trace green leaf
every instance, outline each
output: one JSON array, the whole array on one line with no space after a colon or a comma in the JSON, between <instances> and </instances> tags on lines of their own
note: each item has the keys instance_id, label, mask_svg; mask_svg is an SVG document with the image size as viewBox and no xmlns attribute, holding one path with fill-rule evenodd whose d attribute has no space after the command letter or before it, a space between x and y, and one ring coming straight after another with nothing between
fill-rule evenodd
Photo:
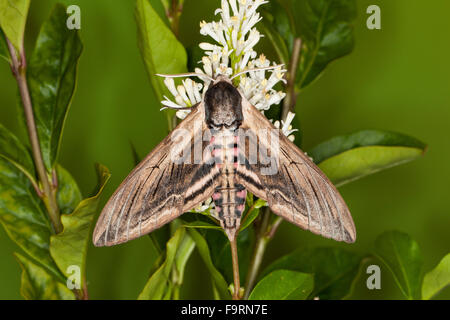
<instances>
[{"instance_id":1,"label":"green leaf","mask_svg":"<svg viewBox=\"0 0 450 320\"><path fill-rule=\"evenodd\" d=\"M186 233L183 238L181 243L177 251L175 259L175 267L173 271L174 275L174 284L179 285L183 284L184 277L184 273L186 265L195 247L195 243L191 237Z\"/></svg>"},{"instance_id":2,"label":"green leaf","mask_svg":"<svg viewBox=\"0 0 450 320\"><path fill-rule=\"evenodd\" d=\"M73 292L68 289L66 285L56 279L44 269L37 265L27 258L17 253L14 254L22 269L21 288L21 293L24 298L28 300L75 300L75 296Z\"/></svg>"},{"instance_id":3,"label":"green leaf","mask_svg":"<svg viewBox=\"0 0 450 320\"><path fill-rule=\"evenodd\" d=\"M422 142L414 138L402 134L391 132L375 130L366 130L346 135L338 136L320 144L308 152L308 153L334 184L340 186L368 175L418 158L426 152L426 145Z\"/></svg>"},{"instance_id":4,"label":"green leaf","mask_svg":"<svg viewBox=\"0 0 450 320\"><path fill-rule=\"evenodd\" d=\"M302 39L302 44L299 68L296 81L298 89L300 89L308 85L320 75L330 62L348 54L353 50L354 42L353 26L356 16L356 0L291 0L290 8L295 23L296 35Z\"/></svg>"},{"instance_id":5,"label":"green leaf","mask_svg":"<svg viewBox=\"0 0 450 320\"><path fill-rule=\"evenodd\" d=\"M260 208L267 206L267 202L266 201L262 199L258 199L249 209L249 211L245 217L244 218L241 225L239 232L241 232L251 225L254 220L259 216Z\"/></svg>"},{"instance_id":6,"label":"green leaf","mask_svg":"<svg viewBox=\"0 0 450 320\"><path fill-rule=\"evenodd\" d=\"M137 0L136 5L135 15L138 27L138 44L153 88L157 96L158 100L163 100L163 96L169 94L168 90L165 86L162 79L155 74L170 74L186 72L187 60L187 54L182 44L178 41L173 33L167 26L149 2L148 0Z\"/></svg>"},{"instance_id":7,"label":"green leaf","mask_svg":"<svg viewBox=\"0 0 450 320\"><path fill-rule=\"evenodd\" d=\"M67 272L68 268L73 265L80 267L83 282L85 279L86 257L91 227L100 200L100 196L106 184L110 177L110 174L107 168L97 163L96 167L99 182L96 193L93 197L81 201L72 214L61 214L61 220L64 228L62 232L51 237L50 244L50 253L61 271L68 277L71 275Z\"/></svg>"},{"instance_id":8,"label":"green leaf","mask_svg":"<svg viewBox=\"0 0 450 320\"><path fill-rule=\"evenodd\" d=\"M183 224L184 227L189 228L208 229L221 230L223 229L219 226L208 222L202 221L192 221L194 222L190 222Z\"/></svg>"},{"instance_id":9,"label":"green leaf","mask_svg":"<svg viewBox=\"0 0 450 320\"><path fill-rule=\"evenodd\" d=\"M0 0L0 26L6 36L12 44L16 49L18 53L23 52L23 41L26 22L29 8L30 4L30 0Z\"/></svg>"},{"instance_id":10,"label":"green leaf","mask_svg":"<svg viewBox=\"0 0 450 320\"><path fill-rule=\"evenodd\" d=\"M6 60L9 64L11 61L11 60L5 36L2 30L0 28L0 58L2 58Z\"/></svg>"},{"instance_id":11,"label":"green leaf","mask_svg":"<svg viewBox=\"0 0 450 320\"><path fill-rule=\"evenodd\" d=\"M60 211L61 214L65 214L72 213L76 207L82 200L82 196L79 188L76 182L68 171L59 165L57 165L56 170L58 179L58 183L57 200Z\"/></svg>"},{"instance_id":12,"label":"green leaf","mask_svg":"<svg viewBox=\"0 0 450 320\"><path fill-rule=\"evenodd\" d=\"M310 294L314 286L314 279L312 275L288 270L276 270L265 277L257 284L249 296L249 300L305 300Z\"/></svg>"},{"instance_id":13,"label":"green leaf","mask_svg":"<svg viewBox=\"0 0 450 320\"><path fill-rule=\"evenodd\" d=\"M375 240L375 254L384 263L392 273L399 287L404 295L409 299L421 299L421 290L423 275L422 273L423 259L418 245L408 234L396 231L390 231L382 234Z\"/></svg>"},{"instance_id":14,"label":"green leaf","mask_svg":"<svg viewBox=\"0 0 450 320\"><path fill-rule=\"evenodd\" d=\"M27 176L13 164L4 158L0 156L0 221L10 238L22 249L33 258L45 266L50 271L61 279L64 279L50 255L49 248L50 236L52 233L52 228L42 201L41 201Z\"/></svg>"},{"instance_id":15,"label":"green leaf","mask_svg":"<svg viewBox=\"0 0 450 320\"><path fill-rule=\"evenodd\" d=\"M447 254L434 269L427 273L424 277L422 288L422 298L427 300L438 294L441 290L450 285L450 254Z\"/></svg>"},{"instance_id":16,"label":"green leaf","mask_svg":"<svg viewBox=\"0 0 450 320\"><path fill-rule=\"evenodd\" d=\"M195 242L198 250L204 262L210 273L214 283L216 289L222 299L230 299L231 297L229 292L227 283L221 273L215 267L211 257L211 252L205 239L196 229L190 228L188 230L189 234Z\"/></svg>"},{"instance_id":17,"label":"green leaf","mask_svg":"<svg viewBox=\"0 0 450 320\"><path fill-rule=\"evenodd\" d=\"M31 156L29 152L16 136L2 125L0 123L0 156L12 164L30 179L30 181L35 182L35 171L33 161Z\"/></svg>"},{"instance_id":18,"label":"green leaf","mask_svg":"<svg viewBox=\"0 0 450 320\"><path fill-rule=\"evenodd\" d=\"M166 243L166 256L165 260L159 268L153 274L148 281L145 286L143 290L140 294L138 298L140 300L159 300L165 297L168 290L172 290L172 285L171 281L169 277L173 267L178 249L182 242L185 235L185 228L178 228L177 230L170 240Z\"/></svg>"},{"instance_id":19,"label":"green leaf","mask_svg":"<svg viewBox=\"0 0 450 320\"><path fill-rule=\"evenodd\" d=\"M66 26L67 15L65 7L60 4L56 4L49 18L43 25L38 37L35 49L29 63L28 72L28 81L36 122L40 144L45 164L49 172L54 166L58 155L63 127L76 85L77 69L78 63L83 47L77 30L69 30Z\"/></svg>"},{"instance_id":20,"label":"green leaf","mask_svg":"<svg viewBox=\"0 0 450 320\"><path fill-rule=\"evenodd\" d=\"M263 18L258 27L264 36L268 38L269 42L271 43L277 54L280 63L288 65L290 57L294 36L290 24L288 15L278 1L270 1L261 11Z\"/></svg>"},{"instance_id":21,"label":"green leaf","mask_svg":"<svg viewBox=\"0 0 450 320\"><path fill-rule=\"evenodd\" d=\"M358 275L363 258L363 256L340 248L325 248L311 248L295 251L277 260L267 267L262 274L262 276L266 275L275 270L280 269L290 270L313 274L315 286L310 298L318 297L324 300L333 300L342 299L350 295L353 286Z\"/></svg>"},{"instance_id":22,"label":"green leaf","mask_svg":"<svg viewBox=\"0 0 450 320\"><path fill-rule=\"evenodd\" d=\"M158 15L162 21L166 24L166 26L170 28L170 22L167 13L172 10L172 0L148 0L150 4L154 10Z\"/></svg>"}]
</instances>

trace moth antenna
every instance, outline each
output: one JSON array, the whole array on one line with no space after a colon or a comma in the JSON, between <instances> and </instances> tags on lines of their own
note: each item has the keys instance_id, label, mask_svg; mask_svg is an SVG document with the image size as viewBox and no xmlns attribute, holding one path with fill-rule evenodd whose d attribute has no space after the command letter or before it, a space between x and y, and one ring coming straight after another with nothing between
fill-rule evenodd
<instances>
[{"instance_id":1,"label":"moth antenna","mask_svg":"<svg viewBox=\"0 0 450 320\"><path fill-rule=\"evenodd\" d=\"M156 74L156 76L168 78L176 78L187 77L191 77L206 78L212 82L216 81L213 78L205 74L197 73L185 73L181 74L175 74L171 75L165 74Z\"/></svg>"},{"instance_id":2,"label":"moth antenna","mask_svg":"<svg viewBox=\"0 0 450 320\"><path fill-rule=\"evenodd\" d=\"M169 106L165 106L161 108L160 111L162 111L166 109L170 109L179 111L182 110L190 110L193 108L191 107L175 107Z\"/></svg>"},{"instance_id":3,"label":"moth antenna","mask_svg":"<svg viewBox=\"0 0 450 320\"><path fill-rule=\"evenodd\" d=\"M272 70L283 67L284 65L285 64L281 64L279 65L273 66L261 68L248 69L240 72L233 76L230 80L232 80L237 77L249 72L258 71Z\"/></svg>"},{"instance_id":4,"label":"moth antenna","mask_svg":"<svg viewBox=\"0 0 450 320\"><path fill-rule=\"evenodd\" d=\"M185 110L191 110L200 104L198 103L192 106L188 107L175 106L177 105L172 103L172 105L168 105L166 104L159 110L161 111L167 109L178 110L176 111ZM167 100L165 101L171 101L165 96L163 97Z\"/></svg>"}]
</instances>

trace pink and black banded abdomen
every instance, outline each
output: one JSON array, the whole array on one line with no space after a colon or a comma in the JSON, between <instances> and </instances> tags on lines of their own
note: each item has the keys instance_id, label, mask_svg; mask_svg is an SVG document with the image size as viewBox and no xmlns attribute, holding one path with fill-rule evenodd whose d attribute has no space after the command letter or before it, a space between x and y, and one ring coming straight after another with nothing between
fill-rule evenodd
<instances>
[{"instance_id":1,"label":"pink and black banded abdomen","mask_svg":"<svg viewBox=\"0 0 450 320\"><path fill-rule=\"evenodd\" d=\"M238 147L238 137L231 131L223 130L214 134L211 140L211 145L213 146L212 153L215 163L220 172L220 182L213 195L213 200L215 204L215 209L216 215L230 240L234 239L236 234L239 229L242 214L245 208L246 195L247 191L243 185L236 182L237 172L237 168L239 164L240 151Z\"/></svg>"}]
</instances>

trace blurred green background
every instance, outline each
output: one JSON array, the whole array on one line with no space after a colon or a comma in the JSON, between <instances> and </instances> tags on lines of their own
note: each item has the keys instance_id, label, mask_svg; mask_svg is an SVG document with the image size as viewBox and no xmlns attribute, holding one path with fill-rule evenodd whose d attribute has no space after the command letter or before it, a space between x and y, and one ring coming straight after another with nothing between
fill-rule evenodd
<instances>
[{"instance_id":1,"label":"blurred green background","mask_svg":"<svg viewBox=\"0 0 450 320\"><path fill-rule=\"evenodd\" d=\"M358 238L354 245L334 243L285 223L269 246L264 265L297 248L316 245L341 246L354 251L369 252L377 235L386 230L397 229L408 233L420 244L425 260L425 271L431 270L450 249L450 211L449 207L450 149L449 139L450 111L450 22L448 18L449 0L398 0L392 1L358 0L358 19L356 25L356 47L352 54L330 65L321 78L303 91L300 97L297 113L301 120L305 151L333 136L363 129L393 130L417 137L429 145L428 153L420 160L357 181L340 189L350 208L357 228ZM112 178L103 197L103 204L133 166L130 140L142 155L148 153L167 133L165 117L159 110L160 104L155 100L137 47L133 0L71 0L58 2L80 5L82 15L82 37L85 49L80 62L78 88L66 123L60 161L74 176L86 197L95 186L94 162L104 163L112 171ZM135 299L147 280L149 270L155 258L147 236L129 243L111 248L90 248L88 256L88 281L90 296L95 299ZM1 228L0 233L0 299L20 299L20 269L12 254L18 249ZM181 40L188 47L200 42L199 20L214 20L213 13L220 0L187 0L181 23ZM16 86L7 64L0 62L0 122L20 135L16 114ZM186 284L182 290L182 297L199 298L211 297L210 281L205 281L205 267L196 252L186 270ZM365 286L365 266L351 299L396 299L402 297L391 276L382 268L382 290L369 291ZM32 0L26 34L26 51L31 52L40 26L56 0ZM382 30L369 31L366 27L366 8L371 4L378 4L382 11ZM450 299L450 289L446 288L437 298ZM262 43L259 48L268 47Z\"/></svg>"}]
</instances>

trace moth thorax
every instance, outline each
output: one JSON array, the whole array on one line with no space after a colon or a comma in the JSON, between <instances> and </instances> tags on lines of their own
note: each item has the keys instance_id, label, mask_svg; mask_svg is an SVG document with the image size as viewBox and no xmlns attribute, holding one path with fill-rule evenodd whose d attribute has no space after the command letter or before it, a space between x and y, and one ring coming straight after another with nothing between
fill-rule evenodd
<instances>
[{"instance_id":1,"label":"moth thorax","mask_svg":"<svg viewBox=\"0 0 450 320\"><path fill-rule=\"evenodd\" d=\"M206 122L209 128L218 130L222 128L225 128L233 130L238 128L242 123L243 119L242 108L241 104L242 100L240 93L232 84L226 81L219 81L208 89L205 95L205 116Z\"/></svg>"}]
</instances>

